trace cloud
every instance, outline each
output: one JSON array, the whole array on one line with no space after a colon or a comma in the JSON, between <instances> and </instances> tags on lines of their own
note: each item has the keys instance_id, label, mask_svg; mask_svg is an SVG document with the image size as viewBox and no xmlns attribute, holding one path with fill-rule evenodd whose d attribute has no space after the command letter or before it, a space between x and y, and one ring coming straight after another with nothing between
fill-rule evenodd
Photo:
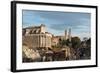
<instances>
[{"instance_id":1,"label":"cloud","mask_svg":"<svg viewBox=\"0 0 100 73\"><path fill-rule=\"evenodd\" d=\"M81 32L82 33L88 33L86 34L90 35L89 32L90 34L91 20L90 22L91 16L91 14L90 13L86 13L72 12L63 12L49 11L42 11L28 10L23 10L23 26L28 26L28 24L32 25L33 24L40 25L38 24L44 23L49 30L48 29L48 33L50 31L51 33L58 34L62 33L65 29L71 28L73 33L74 33L78 34L76 35L81 34L80 36L82 36Z\"/></svg>"}]
</instances>

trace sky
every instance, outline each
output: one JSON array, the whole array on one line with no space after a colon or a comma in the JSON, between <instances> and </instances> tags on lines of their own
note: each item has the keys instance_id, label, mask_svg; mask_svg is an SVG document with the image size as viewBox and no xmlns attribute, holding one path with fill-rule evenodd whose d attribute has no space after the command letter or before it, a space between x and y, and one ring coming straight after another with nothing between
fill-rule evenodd
<instances>
[{"instance_id":1,"label":"sky","mask_svg":"<svg viewBox=\"0 0 100 73\"><path fill-rule=\"evenodd\" d=\"M58 34L58 36L60 35L64 35L65 28L68 32L69 27L70 29L71 27L71 35L74 36L72 37L77 36L81 38L81 40L85 37L90 37L91 23L91 15L90 13L74 12L67 12L51 11L44 11L28 10L23 10L22 15L22 20L23 28L31 26L41 26L39 25L44 24L46 27L46 31L51 33L57 36Z\"/></svg>"}]
</instances>

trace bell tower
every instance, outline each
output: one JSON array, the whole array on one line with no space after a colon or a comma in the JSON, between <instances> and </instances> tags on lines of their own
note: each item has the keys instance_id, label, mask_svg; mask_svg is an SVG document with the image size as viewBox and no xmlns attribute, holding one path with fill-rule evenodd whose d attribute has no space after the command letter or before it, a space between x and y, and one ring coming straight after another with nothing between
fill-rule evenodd
<instances>
[{"instance_id":1,"label":"bell tower","mask_svg":"<svg viewBox=\"0 0 100 73\"><path fill-rule=\"evenodd\" d=\"M68 38L71 43L71 28L69 28L68 37Z\"/></svg>"},{"instance_id":2,"label":"bell tower","mask_svg":"<svg viewBox=\"0 0 100 73\"><path fill-rule=\"evenodd\" d=\"M65 40L67 40L67 30L65 30Z\"/></svg>"}]
</instances>

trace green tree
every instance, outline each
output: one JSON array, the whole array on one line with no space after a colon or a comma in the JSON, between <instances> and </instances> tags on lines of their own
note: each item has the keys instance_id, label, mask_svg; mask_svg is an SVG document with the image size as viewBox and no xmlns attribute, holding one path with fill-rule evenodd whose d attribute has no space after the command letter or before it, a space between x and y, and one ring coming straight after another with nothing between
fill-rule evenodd
<instances>
[{"instance_id":1,"label":"green tree","mask_svg":"<svg viewBox=\"0 0 100 73\"><path fill-rule=\"evenodd\" d=\"M85 38L87 37L83 38L83 42L82 40L83 44L83 48L85 44L85 48L89 48L91 45L91 38Z\"/></svg>"},{"instance_id":2,"label":"green tree","mask_svg":"<svg viewBox=\"0 0 100 73\"><path fill-rule=\"evenodd\" d=\"M79 37L72 37L71 41L73 49L74 48L75 50L75 48L79 48L80 47L81 41Z\"/></svg>"},{"instance_id":3,"label":"green tree","mask_svg":"<svg viewBox=\"0 0 100 73\"><path fill-rule=\"evenodd\" d=\"M86 42L87 45L91 45L91 38L89 38Z\"/></svg>"},{"instance_id":4,"label":"green tree","mask_svg":"<svg viewBox=\"0 0 100 73\"><path fill-rule=\"evenodd\" d=\"M66 45L66 40L59 39L59 46L62 47L65 45Z\"/></svg>"}]
</instances>

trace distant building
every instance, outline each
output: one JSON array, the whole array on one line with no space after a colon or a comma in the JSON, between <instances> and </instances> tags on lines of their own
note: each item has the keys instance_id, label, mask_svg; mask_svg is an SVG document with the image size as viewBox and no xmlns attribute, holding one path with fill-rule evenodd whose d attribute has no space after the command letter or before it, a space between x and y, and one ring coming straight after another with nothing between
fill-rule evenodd
<instances>
[{"instance_id":1,"label":"distant building","mask_svg":"<svg viewBox=\"0 0 100 73\"><path fill-rule=\"evenodd\" d=\"M52 46L56 46L59 42L60 37L57 36L53 36L52 39Z\"/></svg>"},{"instance_id":2,"label":"distant building","mask_svg":"<svg viewBox=\"0 0 100 73\"><path fill-rule=\"evenodd\" d=\"M58 44L59 42L59 40L65 40L69 39L71 42L71 30L70 28L68 34L66 29L65 31L65 35L63 36L53 36L52 39L52 44L53 46Z\"/></svg>"},{"instance_id":3,"label":"distant building","mask_svg":"<svg viewBox=\"0 0 100 73\"><path fill-rule=\"evenodd\" d=\"M68 38L67 34L67 30L65 30L65 40L69 39Z\"/></svg>"},{"instance_id":4,"label":"distant building","mask_svg":"<svg viewBox=\"0 0 100 73\"><path fill-rule=\"evenodd\" d=\"M35 26L31 27L23 28L23 34L22 32L23 36L23 44L27 45L32 48L35 48L38 47L36 48L41 47L51 48L51 44L52 34L49 33L45 31L45 27L46 29L45 25L41 24L40 26Z\"/></svg>"},{"instance_id":5,"label":"distant building","mask_svg":"<svg viewBox=\"0 0 100 73\"><path fill-rule=\"evenodd\" d=\"M69 32L68 38L71 43L71 29L70 27Z\"/></svg>"}]
</instances>

